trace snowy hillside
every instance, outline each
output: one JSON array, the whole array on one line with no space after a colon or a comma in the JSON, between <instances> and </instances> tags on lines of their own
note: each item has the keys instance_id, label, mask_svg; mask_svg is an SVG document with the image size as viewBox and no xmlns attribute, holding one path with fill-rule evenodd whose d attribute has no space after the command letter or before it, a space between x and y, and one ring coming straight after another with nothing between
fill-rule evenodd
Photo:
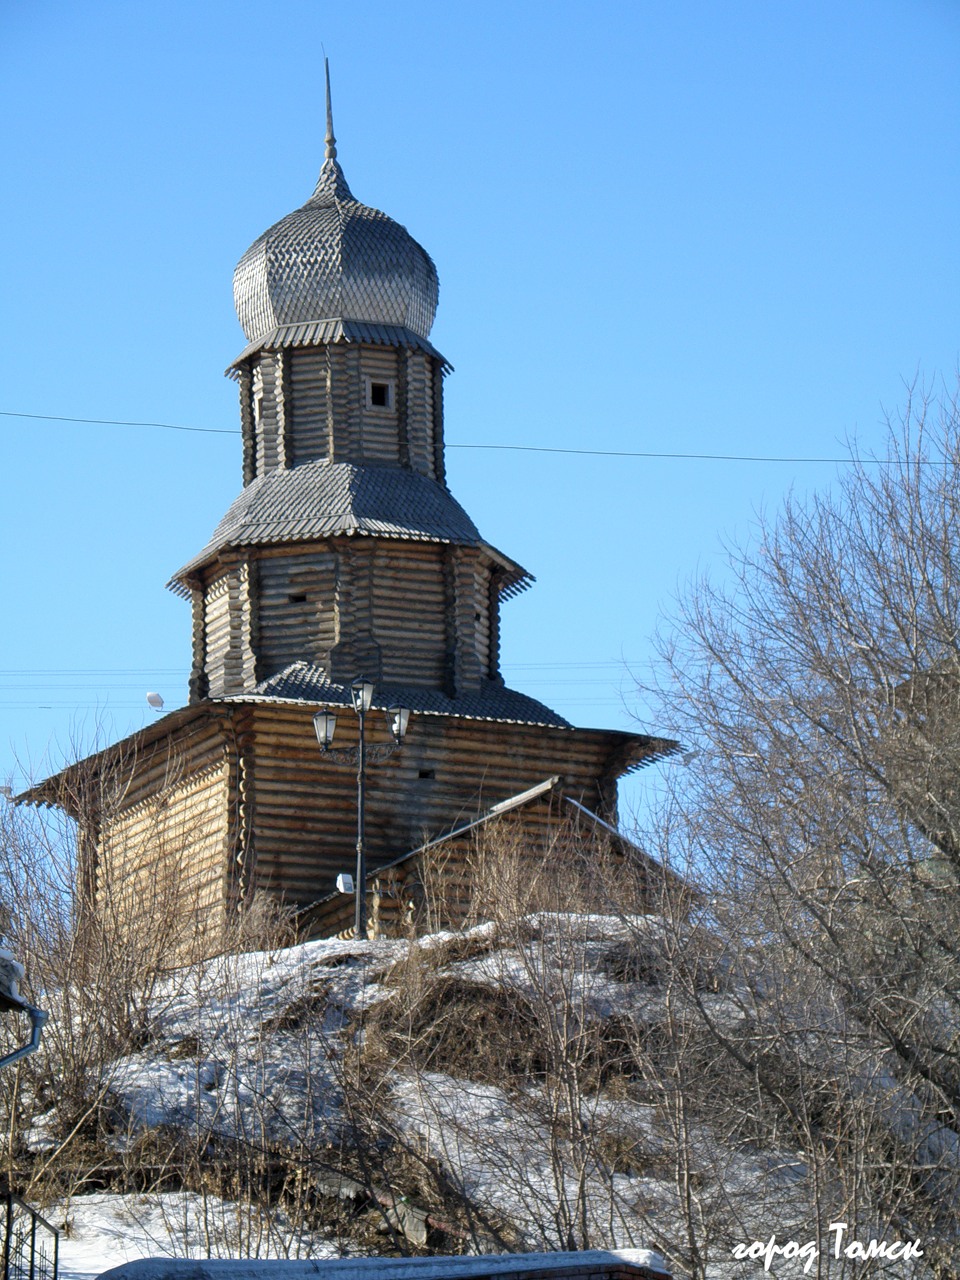
<instances>
[{"instance_id":1,"label":"snowy hillside","mask_svg":"<svg viewBox=\"0 0 960 1280\"><path fill-rule=\"evenodd\" d=\"M137 1194L80 1194L56 1210L68 1225L63 1244L64 1274L80 1276L137 1256L332 1256L338 1252L438 1248L444 1253L575 1247L656 1247L670 1254L683 1229L671 1128L662 1093L635 1070L643 1033L663 1019L666 996L657 979L666 926L656 918L540 914L526 917L511 933L488 924L462 934L436 934L414 942L310 942L284 950L224 957L170 974L151 994L145 1043L112 1063L101 1109L103 1160L142 1174ZM705 1127L690 1128L689 1153L703 1197L736 1203L744 1225L737 1233L765 1231L764 1200L775 1193L781 1212L803 1170L796 1160L750 1149L725 1153ZM35 1118L28 1140L37 1153L54 1149L54 1109ZM716 990L703 995L721 1020L739 1019L736 1001ZM223 1195L228 1184L258 1191L240 1204Z\"/></svg>"},{"instance_id":2,"label":"snowy hillside","mask_svg":"<svg viewBox=\"0 0 960 1280\"><path fill-rule=\"evenodd\" d=\"M113 1061L100 1109L100 1158L115 1193L78 1194L47 1212L67 1225L61 1249L67 1280L140 1256L335 1256L342 1253L467 1252L594 1247L653 1247L671 1259L678 1274L702 1261L711 1277L759 1274L763 1263L734 1263L730 1251L743 1241L808 1238L810 1218L805 1164L798 1153L725 1140L677 1094L675 1054L661 1041L683 1013L679 994L663 983L666 955L681 933L659 918L539 913L514 923L406 941L317 941L282 950L223 957L171 973L152 993L144 1043ZM714 947L714 967L702 970L697 997L707 1018L731 1031L746 1019L745 994L723 976L725 961ZM54 1109L35 1118L29 1144L45 1156L55 1149ZM691 1066L703 1051L686 1032Z\"/></svg>"}]
</instances>

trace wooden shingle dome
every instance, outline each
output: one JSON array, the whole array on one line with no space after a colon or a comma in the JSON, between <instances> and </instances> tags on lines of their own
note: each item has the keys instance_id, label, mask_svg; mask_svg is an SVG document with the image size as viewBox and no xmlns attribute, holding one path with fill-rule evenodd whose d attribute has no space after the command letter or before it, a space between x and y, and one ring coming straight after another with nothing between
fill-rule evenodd
<instances>
[{"instance_id":1,"label":"wooden shingle dome","mask_svg":"<svg viewBox=\"0 0 960 1280\"><path fill-rule=\"evenodd\" d=\"M439 285L436 267L428 254L402 226L378 210L362 205L352 194L337 160L330 130L325 160L312 198L265 231L242 256L233 276L236 311L249 342L255 342L279 327L329 320L355 321L405 328L425 340L429 335L437 308Z\"/></svg>"}]
</instances>

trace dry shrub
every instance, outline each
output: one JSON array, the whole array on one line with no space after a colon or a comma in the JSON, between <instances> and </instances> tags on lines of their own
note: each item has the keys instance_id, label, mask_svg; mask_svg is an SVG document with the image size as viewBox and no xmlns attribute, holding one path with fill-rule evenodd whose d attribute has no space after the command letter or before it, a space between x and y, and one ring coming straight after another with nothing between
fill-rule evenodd
<instances>
[{"instance_id":1,"label":"dry shrub","mask_svg":"<svg viewBox=\"0 0 960 1280\"><path fill-rule=\"evenodd\" d=\"M537 1015L524 995L497 987L468 982L451 975L424 973L415 990L409 986L395 998L378 1003L365 1017L365 1058L387 1059L393 1067L444 1073L471 1080L500 1085L543 1075L547 1066L540 1047Z\"/></svg>"},{"instance_id":2,"label":"dry shrub","mask_svg":"<svg viewBox=\"0 0 960 1280\"><path fill-rule=\"evenodd\" d=\"M418 947L418 956L421 963L434 969L440 969L456 963L460 963L487 955L496 950L502 944L496 928L484 928L450 935L439 940L431 939L431 945Z\"/></svg>"},{"instance_id":3,"label":"dry shrub","mask_svg":"<svg viewBox=\"0 0 960 1280\"><path fill-rule=\"evenodd\" d=\"M201 1038L195 1034L189 1034L175 1041L166 1041L163 1046L165 1056L170 1060L192 1060L202 1057L204 1048Z\"/></svg>"},{"instance_id":4,"label":"dry shrub","mask_svg":"<svg viewBox=\"0 0 960 1280\"><path fill-rule=\"evenodd\" d=\"M673 1172L674 1158L663 1142L652 1139L650 1135L632 1126L621 1124L608 1124L597 1128L594 1135L597 1153L612 1173L649 1178L669 1178Z\"/></svg>"},{"instance_id":5,"label":"dry shrub","mask_svg":"<svg viewBox=\"0 0 960 1280\"><path fill-rule=\"evenodd\" d=\"M610 917L650 907L647 868L622 845L570 821L539 824L534 830L506 817L477 829L468 847L454 857L445 845L423 856L424 897L436 922L453 904L466 905L459 930L423 945L414 943L405 958L392 966L382 980L396 992L364 1015L364 1061L367 1068L433 1071L508 1088L551 1077L574 1062L579 1085L587 1089L634 1078L636 1031L625 1016L600 1016L585 1005L580 983L608 935ZM608 946L601 958L623 981L637 981L641 971L657 982L667 962L654 941L637 936ZM512 963L520 977L519 988L496 978L500 967L494 963L490 982L473 980L450 967L502 951L505 971Z\"/></svg>"},{"instance_id":6,"label":"dry shrub","mask_svg":"<svg viewBox=\"0 0 960 1280\"><path fill-rule=\"evenodd\" d=\"M191 782L174 752L150 765L162 771L156 794L143 801L133 786L144 761L118 750L71 765L54 781L57 809L40 811L22 806L0 805L0 871L7 889L6 931L13 949L26 966L30 994L50 1013L39 1052L0 1078L0 1106L6 1138L3 1162L17 1189L38 1196L48 1184L68 1193L93 1170L118 1164L109 1140L117 1127L110 1091L115 1061L149 1044L158 996L171 971L185 962L220 949L273 949L294 939L287 915L268 899L255 897L217 929L210 927L207 886L193 864L209 835L209 815L189 818ZM51 1149L35 1155L28 1142L34 1118L42 1114ZM173 1053L192 1057L197 1046L184 1042Z\"/></svg>"},{"instance_id":7,"label":"dry shrub","mask_svg":"<svg viewBox=\"0 0 960 1280\"><path fill-rule=\"evenodd\" d=\"M632 938L626 941L613 944L604 952L599 963L600 970L607 976L624 983L633 983L649 986L659 986L668 972L669 964L662 947L646 939Z\"/></svg>"},{"instance_id":8,"label":"dry shrub","mask_svg":"<svg viewBox=\"0 0 960 1280\"><path fill-rule=\"evenodd\" d=\"M460 839L423 850L419 862L422 929L430 933L444 929L463 930L490 921L500 926L514 926L517 920L538 912L574 912L605 915L643 914L658 908L665 886L640 851L583 819L551 818L544 812L534 826L510 815L483 824Z\"/></svg>"},{"instance_id":9,"label":"dry shrub","mask_svg":"<svg viewBox=\"0 0 960 1280\"><path fill-rule=\"evenodd\" d=\"M222 951L228 954L255 951L272 951L292 946L300 940L294 911L274 895L261 891L253 893L237 904L225 924Z\"/></svg>"},{"instance_id":10,"label":"dry shrub","mask_svg":"<svg viewBox=\"0 0 960 1280\"><path fill-rule=\"evenodd\" d=\"M598 969L606 976L623 983L658 988L682 975L685 986L690 990L703 993L716 993L727 988L729 984L721 946L718 941L701 933L679 952L684 936L670 937L651 931L647 932L634 925L628 938L611 944L599 958Z\"/></svg>"},{"instance_id":11,"label":"dry shrub","mask_svg":"<svg viewBox=\"0 0 960 1280\"><path fill-rule=\"evenodd\" d=\"M263 1016L260 1021L261 1032L268 1036L278 1031L309 1030L316 1027L324 1012L331 987L329 983L312 983L309 991L286 1004L279 1012Z\"/></svg>"},{"instance_id":12,"label":"dry shrub","mask_svg":"<svg viewBox=\"0 0 960 1280\"><path fill-rule=\"evenodd\" d=\"M466 865L474 886L471 923L492 919L506 925L537 912L571 912L606 915L628 913L641 914L650 909L650 895L643 868L625 846L615 846L606 835L568 820L532 832L521 823L505 818L483 827Z\"/></svg>"}]
</instances>

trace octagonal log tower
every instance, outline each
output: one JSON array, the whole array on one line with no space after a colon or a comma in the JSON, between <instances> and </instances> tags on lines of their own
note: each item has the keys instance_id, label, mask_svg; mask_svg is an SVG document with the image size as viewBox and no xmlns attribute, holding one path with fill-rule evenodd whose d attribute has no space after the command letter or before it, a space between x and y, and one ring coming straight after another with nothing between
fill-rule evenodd
<instances>
[{"instance_id":1,"label":"octagonal log tower","mask_svg":"<svg viewBox=\"0 0 960 1280\"><path fill-rule=\"evenodd\" d=\"M438 298L437 272L428 254L399 223L355 200L340 167L328 111L326 158L311 199L259 237L237 264L233 293L247 344L228 372L239 384L243 487L203 547L168 584L192 604L190 703L104 752L81 761L21 797L66 808L80 823L84 881L94 903L121 884L132 921L167 880L182 893L180 951L213 951L232 913L260 892L279 900L321 931L337 914L317 912L339 873L352 869L356 815L354 772L321 758L311 722L317 710L349 706L349 684L359 675L376 682L375 709L404 704L413 713L403 749L368 773L367 860L370 874L543 782L606 822L615 825L617 777L674 751L676 743L646 735L576 728L540 702L505 686L500 671L500 605L533 581L527 571L484 538L445 485L443 381L451 366L428 340ZM337 735L346 746L356 737L356 722L345 714Z\"/></svg>"}]
</instances>

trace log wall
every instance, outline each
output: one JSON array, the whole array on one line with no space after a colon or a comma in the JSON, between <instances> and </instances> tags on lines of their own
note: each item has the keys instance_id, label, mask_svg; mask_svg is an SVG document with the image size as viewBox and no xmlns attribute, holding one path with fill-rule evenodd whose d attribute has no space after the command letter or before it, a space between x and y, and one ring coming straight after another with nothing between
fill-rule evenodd
<instances>
[{"instance_id":1,"label":"log wall","mask_svg":"<svg viewBox=\"0 0 960 1280\"><path fill-rule=\"evenodd\" d=\"M338 344L264 351L244 363L239 372L244 450L244 483L275 468L326 459L358 465L405 466L443 482L442 368L439 361L421 350L384 345ZM385 382L391 389L391 403L385 407L370 404L369 382Z\"/></svg>"},{"instance_id":2,"label":"log wall","mask_svg":"<svg viewBox=\"0 0 960 1280\"><path fill-rule=\"evenodd\" d=\"M359 382L354 391L360 405L360 455L357 462L367 465L401 465L401 428L406 443L406 415L398 412L397 400L398 350L392 347L361 347L358 370ZM371 382L385 383L390 387L391 403L388 407L375 407L370 404L368 388Z\"/></svg>"},{"instance_id":3,"label":"log wall","mask_svg":"<svg viewBox=\"0 0 960 1280\"><path fill-rule=\"evenodd\" d=\"M428 688L440 688L443 680L445 655L447 644L445 599L443 575L443 548L436 544L417 544L383 540L375 548L371 577L373 633L382 653L382 680Z\"/></svg>"},{"instance_id":4,"label":"log wall","mask_svg":"<svg viewBox=\"0 0 960 1280\"><path fill-rule=\"evenodd\" d=\"M206 581L203 591L202 624L194 623L194 639L201 652L199 665L195 656L194 668L202 667L206 690L210 697L218 697L251 689L255 682L255 623L258 570L256 562L244 559L227 566L214 569Z\"/></svg>"},{"instance_id":5,"label":"log wall","mask_svg":"<svg viewBox=\"0 0 960 1280\"><path fill-rule=\"evenodd\" d=\"M256 437L256 475L262 475L284 464L284 449L282 435L283 401L281 392L282 384L282 353L263 355L254 366L251 386L252 414Z\"/></svg>"},{"instance_id":6,"label":"log wall","mask_svg":"<svg viewBox=\"0 0 960 1280\"><path fill-rule=\"evenodd\" d=\"M416 350L406 350L405 355L405 374L407 393L407 432L410 464L416 471L442 481L442 473L438 475L436 463L435 418L435 390L432 366L436 362L424 353Z\"/></svg>"},{"instance_id":7,"label":"log wall","mask_svg":"<svg viewBox=\"0 0 960 1280\"><path fill-rule=\"evenodd\" d=\"M322 546L298 555L274 555L261 557L258 562L259 605L258 651L258 677L262 680L298 660L314 663L324 662L336 640L336 609L337 563L332 551Z\"/></svg>"},{"instance_id":8,"label":"log wall","mask_svg":"<svg viewBox=\"0 0 960 1280\"><path fill-rule=\"evenodd\" d=\"M207 688L211 697L222 697L226 691L226 666L230 646L231 616L230 572L223 572L207 584L204 594L204 619L202 633L204 648L203 666L207 676Z\"/></svg>"},{"instance_id":9,"label":"log wall","mask_svg":"<svg viewBox=\"0 0 960 1280\"><path fill-rule=\"evenodd\" d=\"M334 679L352 679L359 671L392 683L447 690L451 694L479 689L481 679L498 676L498 603L488 559L472 549L397 540L333 539L291 552L285 548L252 549L233 563L213 567L194 595L192 697L220 697L252 690L257 683L299 660L324 666Z\"/></svg>"},{"instance_id":10,"label":"log wall","mask_svg":"<svg viewBox=\"0 0 960 1280\"><path fill-rule=\"evenodd\" d=\"M426 840L472 819L495 804L555 774L563 775L565 791L596 811L602 805L601 779L618 735L595 731L491 723L444 716L414 715L404 747L384 762L371 765L367 778L367 850L371 870L420 846ZM320 755L311 721L312 708L254 704L251 765L255 778L256 886L281 895L288 903L302 907L333 891L336 874L353 869L356 834L356 769ZM346 709L338 719L336 745L343 747L355 742L356 720ZM388 743L389 735L379 712L369 716L370 742Z\"/></svg>"},{"instance_id":11,"label":"log wall","mask_svg":"<svg viewBox=\"0 0 960 1280\"><path fill-rule=\"evenodd\" d=\"M220 935L225 917L225 880L229 834L229 761L220 727L210 721L188 734L175 734L142 754L117 762L110 789L114 798L101 815L96 857L95 901L105 919L118 921L136 942L138 936L160 956L168 948L170 964L216 948L209 943Z\"/></svg>"},{"instance_id":12,"label":"log wall","mask_svg":"<svg viewBox=\"0 0 960 1280\"><path fill-rule=\"evenodd\" d=\"M421 933L453 930L515 912L573 910L608 914L612 899L619 909L635 915L663 908L664 872L637 850L571 810L556 789L520 807L418 851L368 877L367 894L368 929L371 936L399 938ZM304 914L300 921L304 934L352 937L354 926L353 895L335 895ZM681 905L679 894L672 901Z\"/></svg>"},{"instance_id":13,"label":"log wall","mask_svg":"<svg viewBox=\"0 0 960 1280\"><path fill-rule=\"evenodd\" d=\"M325 459L329 456L330 411L328 352L324 347L293 349L286 353L288 364L288 397L287 414L291 465Z\"/></svg>"},{"instance_id":14,"label":"log wall","mask_svg":"<svg viewBox=\"0 0 960 1280\"><path fill-rule=\"evenodd\" d=\"M101 911L167 949L169 964L218 949L234 905L263 890L308 913L315 930L328 936L351 924L350 900L331 896L337 873L355 870L356 812L356 760L339 761L320 753L312 727L313 705L249 701L200 709L164 735L155 729L115 748L97 765L98 823L90 824L94 846L85 859L88 884ZM475 833L447 840L424 861L419 852L426 843L474 820L492 806L556 775L554 789L510 812L509 819L533 850L542 850L558 820L548 807L563 793L598 811L631 736L611 732L490 723L449 716L413 715L404 746L381 761L373 751L367 773L366 841L368 870L383 868L371 895L371 918L381 931L399 935L414 926L460 923L471 902ZM391 742L383 714L375 710L368 718L368 745L384 748ZM357 720L344 708L339 715L335 747L356 745Z\"/></svg>"},{"instance_id":15,"label":"log wall","mask_svg":"<svg viewBox=\"0 0 960 1280\"><path fill-rule=\"evenodd\" d=\"M483 678L497 678L499 663L498 626L499 602L488 558L475 549L391 539L339 538L291 549L283 546L250 549L212 567L194 594L192 697L218 697L252 691L256 684L299 660L324 667L334 680L349 680L361 672L379 681L445 690L452 695L479 690Z\"/></svg>"}]
</instances>

